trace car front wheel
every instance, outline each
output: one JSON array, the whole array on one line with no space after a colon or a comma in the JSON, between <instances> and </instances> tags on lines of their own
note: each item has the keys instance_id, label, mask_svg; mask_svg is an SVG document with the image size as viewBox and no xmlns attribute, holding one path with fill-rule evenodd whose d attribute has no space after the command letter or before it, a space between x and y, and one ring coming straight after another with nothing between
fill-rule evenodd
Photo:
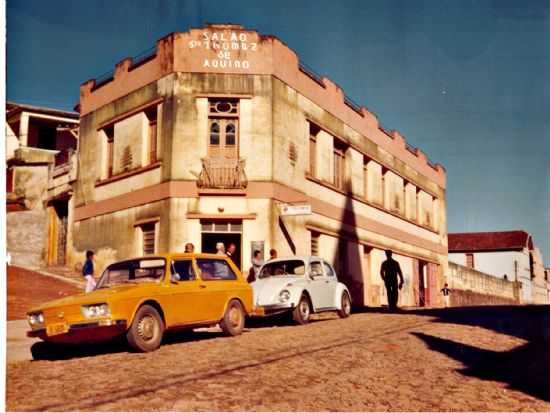
<instances>
[{"instance_id":1,"label":"car front wheel","mask_svg":"<svg viewBox=\"0 0 550 413\"><path fill-rule=\"evenodd\" d=\"M302 295L298 304L293 311L293 320L298 324L303 325L308 323L310 318L311 312L309 300L305 294Z\"/></svg>"},{"instance_id":2,"label":"car front wheel","mask_svg":"<svg viewBox=\"0 0 550 413\"><path fill-rule=\"evenodd\" d=\"M245 314L241 303L237 300L234 299L229 302L223 318L220 323L220 326L225 335L231 336L235 336L241 334L244 328L245 318Z\"/></svg>"},{"instance_id":3,"label":"car front wheel","mask_svg":"<svg viewBox=\"0 0 550 413\"><path fill-rule=\"evenodd\" d=\"M127 340L130 346L136 350L144 352L149 352L158 349L160 346L164 330L164 324L157 310L153 307L149 305L143 305L137 312L130 328L127 333Z\"/></svg>"},{"instance_id":4,"label":"car front wheel","mask_svg":"<svg viewBox=\"0 0 550 413\"><path fill-rule=\"evenodd\" d=\"M341 301L341 306L339 311L338 309L338 315L342 318L348 318L351 312L351 300L348 293L344 291L342 294Z\"/></svg>"}]
</instances>

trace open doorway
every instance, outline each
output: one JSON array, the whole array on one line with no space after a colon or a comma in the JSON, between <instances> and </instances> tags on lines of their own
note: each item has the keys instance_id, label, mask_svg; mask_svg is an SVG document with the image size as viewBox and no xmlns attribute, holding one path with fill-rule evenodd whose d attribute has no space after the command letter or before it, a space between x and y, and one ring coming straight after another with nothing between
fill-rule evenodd
<instances>
[{"instance_id":1,"label":"open doorway","mask_svg":"<svg viewBox=\"0 0 550 413\"><path fill-rule=\"evenodd\" d=\"M418 289L419 293L418 300L419 298L418 306L422 307L426 307L426 289L427 291L426 284L426 272L427 264L425 261L419 260L418 263Z\"/></svg>"},{"instance_id":2,"label":"open doorway","mask_svg":"<svg viewBox=\"0 0 550 413\"><path fill-rule=\"evenodd\" d=\"M54 259L53 264L63 266L66 262L66 256L68 221L68 200L58 200L53 203L53 205L57 222L57 231L56 238L54 241L56 245L55 249L57 253Z\"/></svg>"},{"instance_id":3,"label":"open doorway","mask_svg":"<svg viewBox=\"0 0 550 413\"><path fill-rule=\"evenodd\" d=\"M216 244L221 241L227 249L232 242L236 246L236 250L233 259L237 267L242 271L242 221L201 221L202 232L201 237L202 252L207 253L216 253Z\"/></svg>"}]
</instances>

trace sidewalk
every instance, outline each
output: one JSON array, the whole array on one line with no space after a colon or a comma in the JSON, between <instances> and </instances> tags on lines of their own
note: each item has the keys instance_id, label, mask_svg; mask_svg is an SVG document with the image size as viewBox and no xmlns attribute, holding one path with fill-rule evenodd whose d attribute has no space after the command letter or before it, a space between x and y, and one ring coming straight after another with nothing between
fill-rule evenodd
<instances>
[{"instance_id":1,"label":"sidewalk","mask_svg":"<svg viewBox=\"0 0 550 413\"><path fill-rule=\"evenodd\" d=\"M41 340L37 338L30 338L26 336L26 332L29 330L29 326L26 320L16 320L6 322L6 338L7 342L6 353L6 363L11 363L21 361L32 360L32 357L30 349L34 343Z\"/></svg>"}]
</instances>

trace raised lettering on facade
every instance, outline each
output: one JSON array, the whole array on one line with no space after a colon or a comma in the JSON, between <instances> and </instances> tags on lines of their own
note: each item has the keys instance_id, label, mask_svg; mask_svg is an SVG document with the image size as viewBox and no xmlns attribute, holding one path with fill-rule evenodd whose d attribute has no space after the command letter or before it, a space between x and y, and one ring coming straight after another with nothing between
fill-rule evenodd
<instances>
[{"instance_id":1,"label":"raised lettering on facade","mask_svg":"<svg viewBox=\"0 0 550 413\"><path fill-rule=\"evenodd\" d=\"M250 60L236 57L240 57L240 52L256 52L258 46L256 42L250 42L247 33L229 32L212 32L204 31L201 36L201 40L191 40L189 43L189 49L201 48L208 50L212 50L216 52L216 58L212 59L206 58L203 61L203 67L208 68L223 69L227 68L246 69L250 69Z\"/></svg>"}]
</instances>

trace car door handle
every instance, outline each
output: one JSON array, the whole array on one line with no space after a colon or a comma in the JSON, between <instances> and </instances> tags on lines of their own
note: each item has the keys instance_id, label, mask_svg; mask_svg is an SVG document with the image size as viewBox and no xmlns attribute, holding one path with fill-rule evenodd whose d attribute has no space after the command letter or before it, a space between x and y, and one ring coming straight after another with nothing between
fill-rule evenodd
<instances>
[{"instance_id":1,"label":"car door handle","mask_svg":"<svg viewBox=\"0 0 550 413\"><path fill-rule=\"evenodd\" d=\"M207 287L206 285L199 285L199 288L203 289Z\"/></svg>"},{"instance_id":2,"label":"car door handle","mask_svg":"<svg viewBox=\"0 0 550 413\"><path fill-rule=\"evenodd\" d=\"M330 280L326 280L325 283L330 283Z\"/></svg>"}]
</instances>

